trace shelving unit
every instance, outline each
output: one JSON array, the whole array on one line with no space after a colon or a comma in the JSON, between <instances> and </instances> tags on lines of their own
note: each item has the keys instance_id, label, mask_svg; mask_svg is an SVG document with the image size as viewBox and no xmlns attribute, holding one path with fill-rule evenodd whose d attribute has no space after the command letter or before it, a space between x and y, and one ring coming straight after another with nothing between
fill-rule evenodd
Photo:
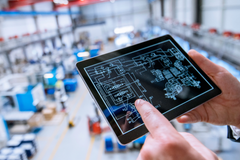
<instances>
[{"instance_id":1,"label":"shelving unit","mask_svg":"<svg viewBox=\"0 0 240 160\"><path fill-rule=\"evenodd\" d=\"M177 36L189 42L190 44L208 52L209 53L217 57L226 61L234 66L238 69L240 70L240 54L236 51L240 51L240 41L239 39L235 39L232 37L228 37L224 36L221 34L217 34L209 33L209 31L204 29L198 28L200 29L193 28L190 26L186 26L181 24L177 24L172 22L166 22L166 20L161 20L163 21L155 22L154 21L155 25L159 26L163 29L168 31L173 35Z\"/></svg>"}]
</instances>

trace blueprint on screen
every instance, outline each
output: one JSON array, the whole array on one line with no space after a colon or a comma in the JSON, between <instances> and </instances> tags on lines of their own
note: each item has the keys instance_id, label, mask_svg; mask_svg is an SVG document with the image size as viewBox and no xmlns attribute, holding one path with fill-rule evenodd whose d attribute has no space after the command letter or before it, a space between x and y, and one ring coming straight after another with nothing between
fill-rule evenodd
<instances>
[{"instance_id":1,"label":"blueprint on screen","mask_svg":"<svg viewBox=\"0 0 240 160\"><path fill-rule=\"evenodd\" d=\"M161 48L145 53L137 54L137 53L126 56L121 56L105 62L90 66L85 69L87 73L102 99L116 122L120 123L121 120L125 120L129 124L133 124L142 118L140 116L134 105L135 100L139 98L143 99L149 102L154 106L159 109L162 107L161 98L168 99L172 101L176 101L185 87L200 89L201 87L201 82L190 70L193 66L187 62L185 57L179 50L172 46L165 50ZM165 95L159 99L160 95L156 92L150 92L156 88ZM156 87L154 89L148 88L151 84Z\"/></svg>"}]
</instances>

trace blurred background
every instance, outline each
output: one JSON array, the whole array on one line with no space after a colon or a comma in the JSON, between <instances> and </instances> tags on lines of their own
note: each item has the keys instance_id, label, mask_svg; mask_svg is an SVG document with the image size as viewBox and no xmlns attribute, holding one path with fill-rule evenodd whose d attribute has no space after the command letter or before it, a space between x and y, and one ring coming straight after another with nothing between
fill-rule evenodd
<instances>
[{"instance_id":1,"label":"blurred background","mask_svg":"<svg viewBox=\"0 0 240 160\"><path fill-rule=\"evenodd\" d=\"M238 15L240 15L240 0L235 0L0 0L0 149L0 160L25 160L29 159L38 160L78 160L114 160L123 159L128 160L136 159L145 140L145 136L125 146L119 144L99 111L80 77L75 67L76 62L80 61L153 38L167 34L171 34L187 53L191 48L196 50L214 62L224 67L240 80L240 23ZM240 159L240 147L235 143L227 139L227 126L216 126L204 123L182 125L173 120L172 125L179 131L190 132L196 137L207 147L216 153L220 159Z\"/></svg>"}]
</instances>

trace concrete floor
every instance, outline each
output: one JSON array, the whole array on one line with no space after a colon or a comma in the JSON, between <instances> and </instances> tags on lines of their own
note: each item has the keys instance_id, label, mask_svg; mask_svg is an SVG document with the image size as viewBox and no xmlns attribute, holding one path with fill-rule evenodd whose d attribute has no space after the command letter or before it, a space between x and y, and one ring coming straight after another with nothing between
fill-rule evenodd
<instances>
[{"instance_id":1,"label":"concrete floor","mask_svg":"<svg viewBox=\"0 0 240 160\"><path fill-rule=\"evenodd\" d=\"M95 112L94 113L93 101L88 91L82 81L77 77L79 81L79 86L77 90L74 94L71 94L68 102L70 117L74 116L77 121L76 126L72 128L68 128L68 119L66 115L64 119L59 125L53 126L46 126L41 130L37 136L37 142L38 150L32 160L124 160L132 160L137 158L139 151L130 151L119 153L104 153L104 144L103 137L104 135L93 137L89 135L87 123L87 116L94 116ZM218 153L219 157L220 157L224 160L230 160L239 159L240 155L240 148L238 143L232 143L233 147L232 151Z\"/></svg>"},{"instance_id":2,"label":"concrete floor","mask_svg":"<svg viewBox=\"0 0 240 160\"><path fill-rule=\"evenodd\" d=\"M93 101L88 91L78 76L79 82L79 86L76 92L70 95L68 102L69 112L69 117L74 117L77 122L75 127L71 128L68 127L68 118L66 115L63 121L59 125L55 126L46 126L41 130L37 136L37 140L38 150L32 160L78 160L98 160L105 159L103 160L123 159L124 157L125 160L136 159L138 155L138 152L129 152L105 154L104 151L104 147L103 136L90 137L87 124L87 116L93 117L95 113L93 105Z\"/></svg>"}]
</instances>

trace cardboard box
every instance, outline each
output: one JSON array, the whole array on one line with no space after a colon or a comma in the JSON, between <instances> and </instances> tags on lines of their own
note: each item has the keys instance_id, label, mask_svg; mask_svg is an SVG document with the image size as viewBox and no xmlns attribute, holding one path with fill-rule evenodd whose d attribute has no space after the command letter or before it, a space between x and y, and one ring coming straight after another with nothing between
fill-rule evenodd
<instances>
[{"instance_id":1,"label":"cardboard box","mask_svg":"<svg viewBox=\"0 0 240 160\"><path fill-rule=\"evenodd\" d=\"M52 110L54 115L55 114L57 113L56 108L56 104L54 103L48 103L46 106L46 108Z\"/></svg>"},{"instance_id":2,"label":"cardboard box","mask_svg":"<svg viewBox=\"0 0 240 160\"><path fill-rule=\"evenodd\" d=\"M42 114L41 113L37 113L35 114L28 120L28 124L31 128L34 127L39 127L43 125L44 118Z\"/></svg>"},{"instance_id":3,"label":"cardboard box","mask_svg":"<svg viewBox=\"0 0 240 160\"><path fill-rule=\"evenodd\" d=\"M51 120L54 114L53 115L53 111L54 110L50 109L47 108L43 110L42 113L46 121L47 120Z\"/></svg>"}]
</instances>

